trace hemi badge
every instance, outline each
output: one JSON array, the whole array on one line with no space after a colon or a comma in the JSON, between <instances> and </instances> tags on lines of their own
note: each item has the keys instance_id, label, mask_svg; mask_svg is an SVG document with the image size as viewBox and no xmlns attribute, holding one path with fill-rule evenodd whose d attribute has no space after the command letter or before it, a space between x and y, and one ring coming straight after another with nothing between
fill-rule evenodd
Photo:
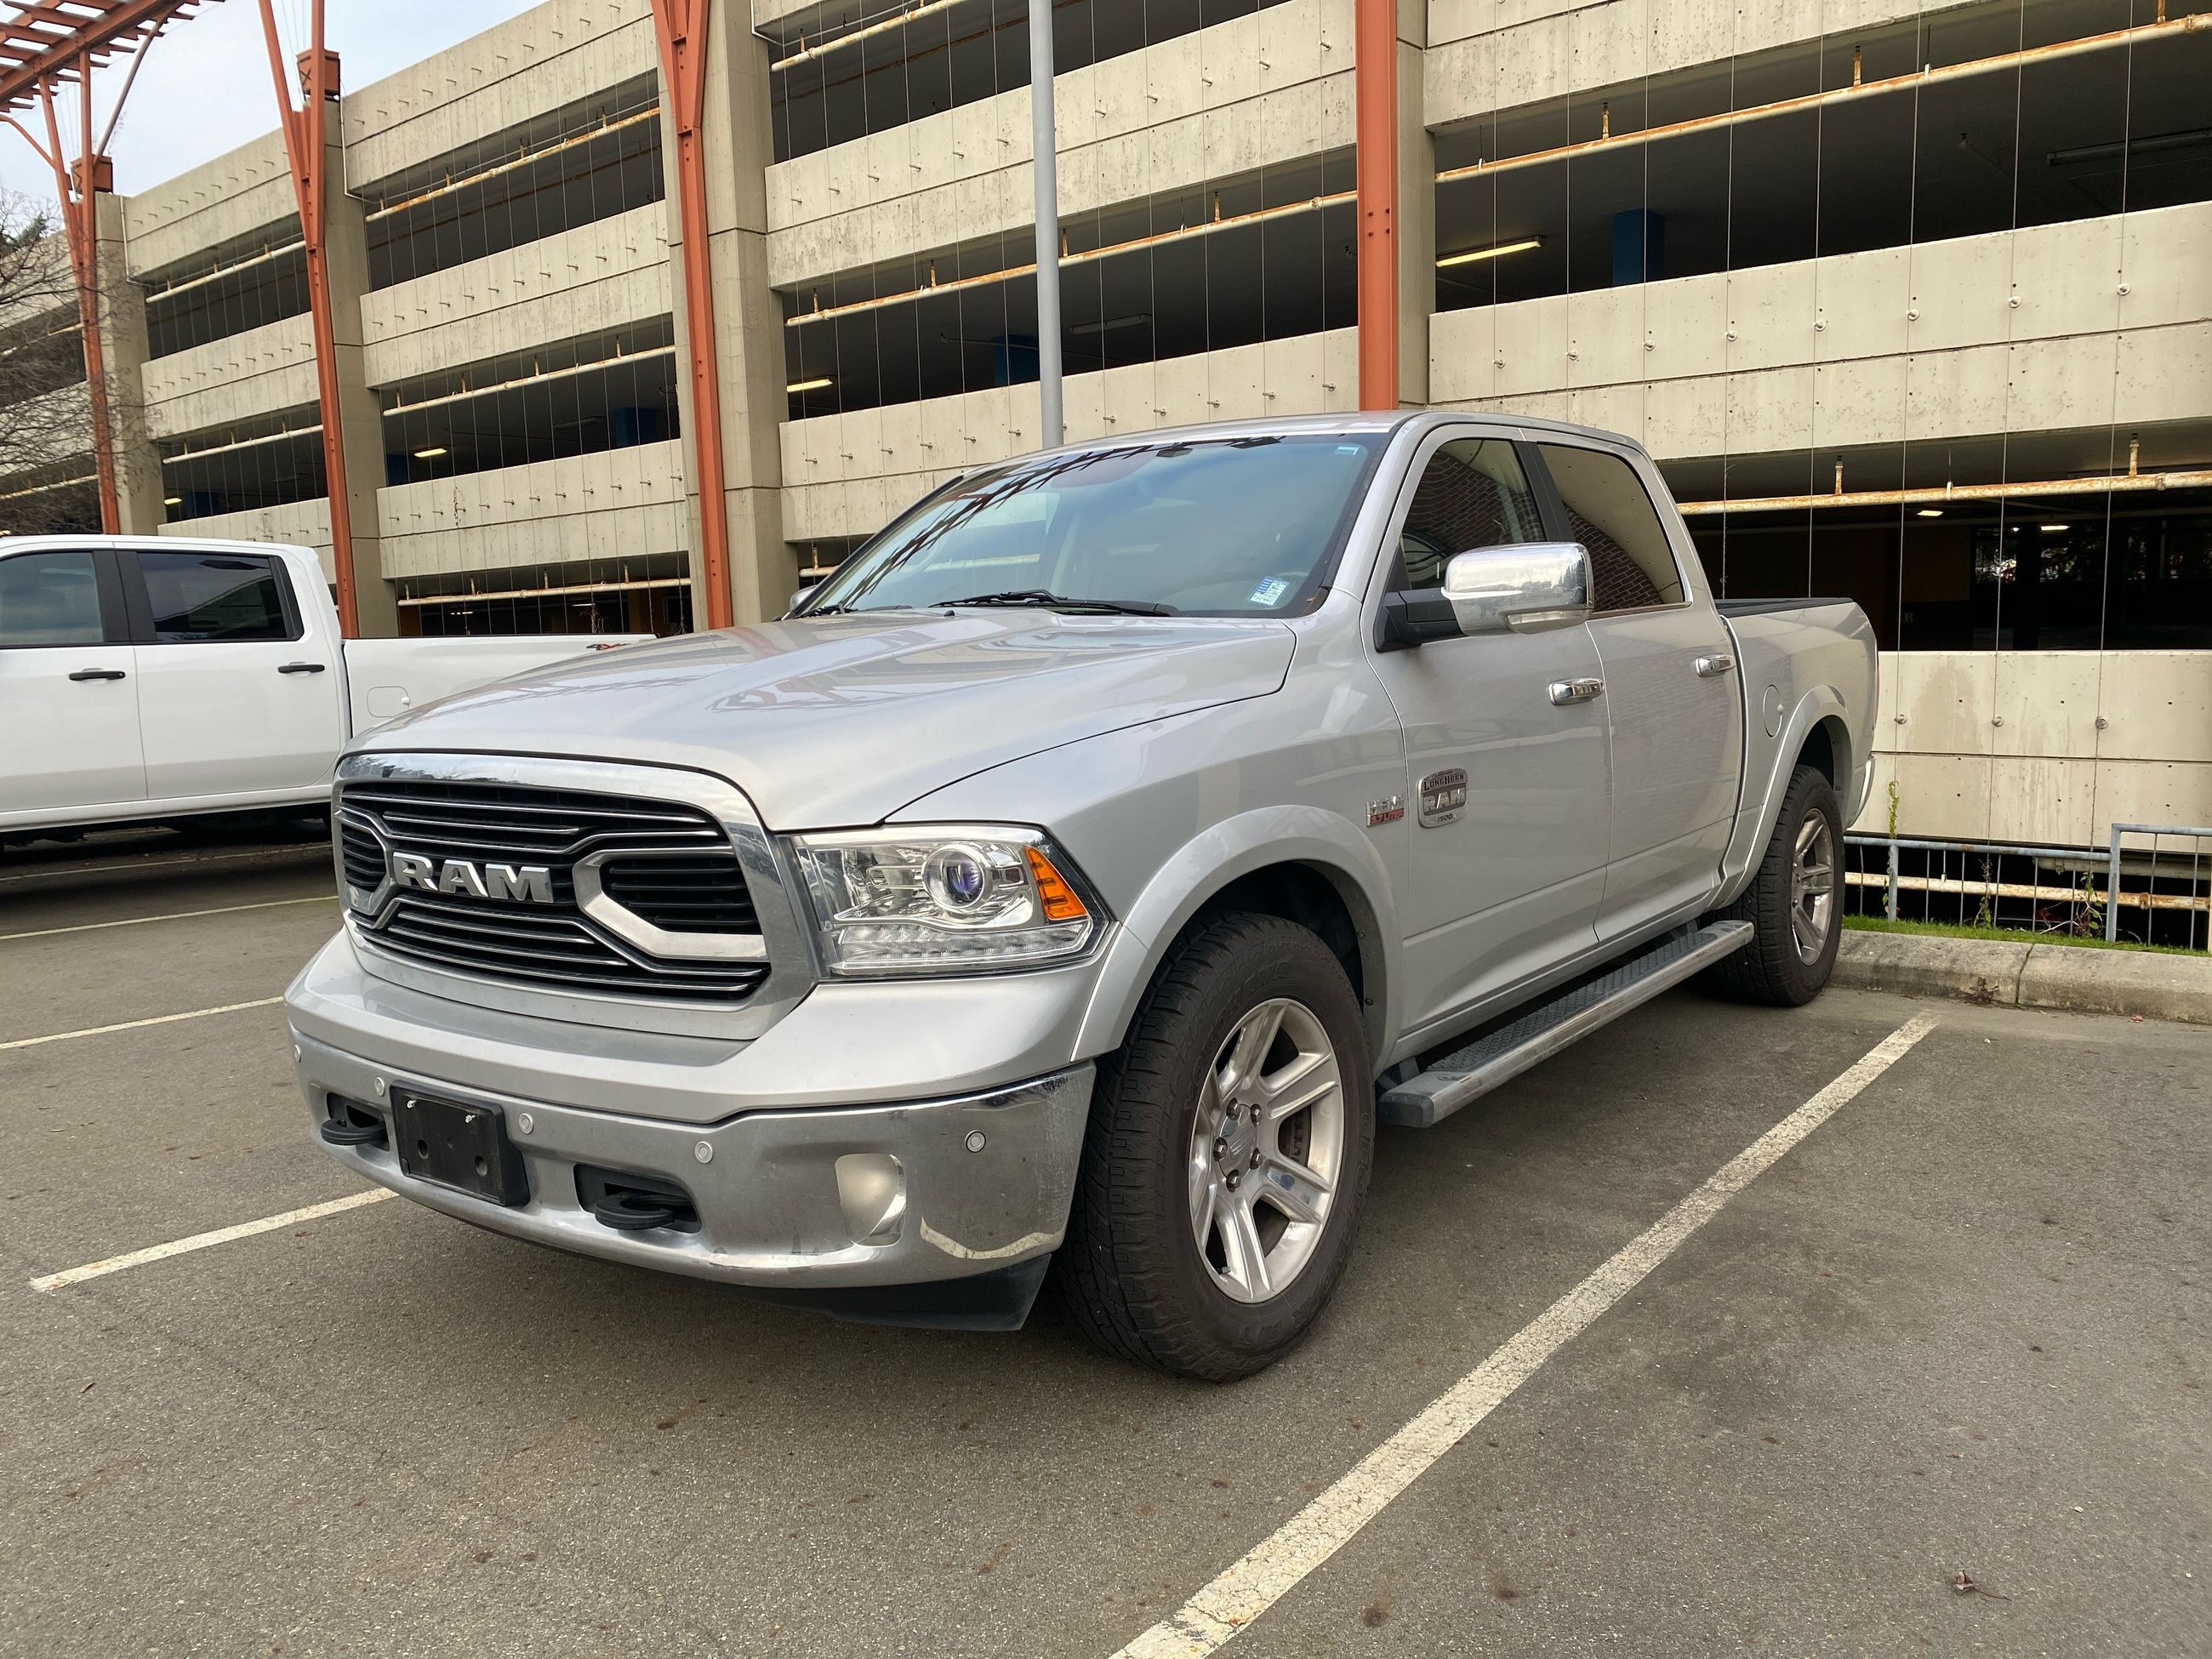
<instances>
[{"instance_id":1,"label":"hemi badge","mask_svg":"<svg viewBox=\"0 0 2212 1659\"><path fill-rule=\"evenodd\" d=\"M1368 805L1367 822L1369 828L1403 819L1405 812L1402 796L1394 795L1372 801Z\"/></svg>"}]
</instances>

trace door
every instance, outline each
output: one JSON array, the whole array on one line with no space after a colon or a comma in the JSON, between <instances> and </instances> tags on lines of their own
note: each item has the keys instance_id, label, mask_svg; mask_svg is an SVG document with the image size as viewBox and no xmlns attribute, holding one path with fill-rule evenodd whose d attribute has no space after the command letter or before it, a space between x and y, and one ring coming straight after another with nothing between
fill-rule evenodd
<instances>
[{"instance_id":1,"label":"door","mask_svg":"<svg viewBox=\"0 0 2212 1659\"><path fill-rule=\"evenodd\" d=\"M67 809L115 807L123 817L146 795L134 661L112 555L100 550L27 550L0 556L0 818L16 814L64 815Z\"/></svg>"},{"instance_id":2,"label":"door","mask_svg":"<svg viewBox=\"0 0 2212 1659\"><path fill-rule=\"evenodd\" d=\"M148 796L155 799L295 791L327 784L343 730L336 642L310 640L280 556L225 550L146 550L124 553L126 596L133 606Z\"/></svg>"},{"instance_id":3,"label":"door","mask_svg":"<svg viewBox=\"0 0 2212 1659\"><path fill-rule=\"evenodd\" d=\"M1607 748L1602 699L1553 702L1550 687L1600 675L1597 652L1584 626L1529 632L1437 640L1415 648L1376 652L1373 662L1401 721L1407 756L1406 894L1407 1025L1411 1030L1591 945L1607 854ZM1424 459L1402 522L1389 583L1396 591L1437 590L1448 557L1463 550L1545 539L1541 514L1517 447L1505 437L1467 435L1440 439ZM1464 805L1449 805L1455 774L1464 774Z\"/></svg>"},{"instance_id":4,"label":"door","mask_svg":"<svg viewBox=\"0 0 2212 1659\"><path fill-rule=\"evenodd\" d=\"M1581 542L1591 554L1592 635L1600 659L1611 747L1612 791L1607 874L1597 933L1607 939L1711 895L1732 826L1740 783L1743 735L1741 697L1727 627L1688 571L1694 550L1674 544L1645 473L1623 452L1575 444L1545 443L1537 447L1549 480L1560 538Z\"/></svg>"}]
</instances>

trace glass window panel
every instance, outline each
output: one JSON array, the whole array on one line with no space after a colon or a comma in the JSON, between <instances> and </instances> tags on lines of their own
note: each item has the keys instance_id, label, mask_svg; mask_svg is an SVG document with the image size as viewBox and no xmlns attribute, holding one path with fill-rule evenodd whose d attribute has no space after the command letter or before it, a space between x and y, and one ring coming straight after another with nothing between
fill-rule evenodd
<instances>
[{"instance_id":1,"label":"glass window panel","mask_svg":"<svg viewBox=\"0 0 2212 1659\"><path fill-rule=\"evenodd\" d=\"M1592 609L1605 611L1680 602L1686 596L1662 522L1635 470L1620 457L1603 452L1563 445L1540 445L1540 450L1567 514L1570 534L1589 550L1592 568Z\"/></svg>"},{"instance_id":2,"label":"glass window panel","mask_svg":"<svg viewBox=\"0 0 2212 1659\"><path fill-rule=\"evenodd\" d=\"M148 552L136 553L150 604L155 639L161 643L278 641L296 637L297 631L287 617L283 580L273 559L261 556Z\"/></svg>"},{"instance_id":3,"label":"glass window panel","mask_svg":"<svg viewBox=\"0 0 2212 1659\"><path fill-rule=\"evenodd\" d=\"M1512 444L1503 439L1464 439L1444 443L1425 465L1399 539L1394 585L1401 588L1429 589L1441 585L1444 564L1455 554L1479 549L1541 540L1542 531L1536 503Z\"/></svg>"},{"instance_id":4,"label":"glass window panel","mask_svg":"<svg viewBox=\"0 0 2212 1659\"><path fill-rule=\"evenodd\" d=\"M96 644L105 640L93 555L87 552L46 552L20 555L0 560L0 647Z\"/></svg>"}]
</instances>

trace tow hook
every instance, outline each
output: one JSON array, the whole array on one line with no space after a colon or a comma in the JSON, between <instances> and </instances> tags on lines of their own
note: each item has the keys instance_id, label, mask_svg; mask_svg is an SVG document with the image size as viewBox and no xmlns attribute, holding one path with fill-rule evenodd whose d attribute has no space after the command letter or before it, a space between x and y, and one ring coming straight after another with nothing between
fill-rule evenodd
<instances>
[{"instance_id":1,"label":"tow hook","mask_svg":"<svg viewBox=\"0 0 2212 1659\"><path fill-rule=\"evenodd\" d=\"M623 1231L641 1231L671 1225L678 1218L678 1206L669 1200L650 1193L626 1189L610 1192L592 1205L592 1214L605 1225Z\"/></svg>"}]
</instances>

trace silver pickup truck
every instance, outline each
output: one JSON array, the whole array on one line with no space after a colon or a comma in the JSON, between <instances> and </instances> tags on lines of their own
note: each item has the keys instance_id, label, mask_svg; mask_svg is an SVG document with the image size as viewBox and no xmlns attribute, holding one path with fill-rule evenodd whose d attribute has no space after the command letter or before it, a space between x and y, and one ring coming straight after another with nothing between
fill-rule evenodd
<instances>
[{"instance_id":1,"label":"silver pickup truck","mask_svg":"<svg viewBox=\"0 0 2212 1659\"><path fill-rule=\"evenodd\" d=\"M354 744L337 767L337 857L346 921L288 994L299 1077L319 1138L352 1170L435 1209L521 1238L896 1322L1018 1326L1049 1271L1076 1322L1111 1351L1175 1372L1225 1380L1268 1364L1310 1328L1344 1270L1364 1204L1377 1124L1428 1127L1557 1048L1693 973L1767 1004L1802 1004L1822 988L1837 951L1840 838L1868 790L1876 663L1868 619L1845 600L1717 605L1659 473L1627 440L1534 421L1405 412L1210 426L1074 446L957 476L857 551L783 620L566 662L415 712Z\"/></svg>"}]
</instances>

